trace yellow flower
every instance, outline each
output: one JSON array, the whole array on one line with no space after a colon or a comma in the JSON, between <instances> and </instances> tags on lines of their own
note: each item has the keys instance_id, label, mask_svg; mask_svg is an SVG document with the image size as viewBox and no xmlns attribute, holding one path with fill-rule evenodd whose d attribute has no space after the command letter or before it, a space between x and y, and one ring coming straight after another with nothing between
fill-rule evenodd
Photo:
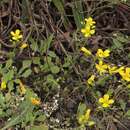
<instances>
[{"instance_id":1,"label":"yellow flower","mask_svg":"<svg viewBox=\"0 0 130 130\"><path fill-rule=\"evenodd\" d=\"M83 126L86 124L89 126L91 126L95 124L95 122L91 120L90 119L90 114L91 110L89 109L87 109L84 115L81 115L78 119L79 124Z\"/></svg>"},{"instance_id":2,"label":"yellow flower","mask_svg":"<svg viewBox=\"0 0 130 130\"><path fill-rule=\"evenodd\" d=\"M83 124L87 123L90 117L90 113L92 111L89 109L87 109L84 115L81 115L78 120L79 122L79 124Z\"/></svg>"},{"instance_id":3,"label":"yellow flower","mask_svg":"<svg viewBox=\"0 0 130 130\"><path fill-rule=\"evenodd\" d=\"M97 23L92 19L94 18L90 17L89 18L85 18L85 23L86 21L87 26L92 26Z\"/></svg>"},{"instance_id":4,"label":"yellow flower","mask_svg":"<svg viewBox=\"0 0 130 130\"><path fill-rule=\"evenodd\" d=\"M85 28L81 29L81 31L85 37L91 37L91 34L92 36L95 32L95 29L93 29L89 26L85 26Z\"/></svg>"},{"instance_id":5,"label":"yellow flower","mask_svg":"<svg viewBox=\"0 0 130 130\"><path fill-rule=\"evenodd\" d=\"M92 55L92 54L89 50L84 47L80 47L82 48L80 50L87 56Z\"/></svg>"},{"instance_id":6,"label":"yellow flower","mask_svg":"<svg viewBox=\"0 0 130 130\"><path fill-rule=\"evenodd\" d=\"M25 94L26 92L25 85L23 85L23 84L20 80L19 86L20 84L19 88L20 86L20 91L21 95Z\"/></svg>"},{"instance_id":7,"label":"yellow flower","mask_svg":"<svg viewBox=\"0 0 130 130\"><path fill-rule=\"evenodd\" d=\"M107 108L105 107L110 107L110 105L114 103L114 100L113 99L109 99L109 95L107 94L106 94L101 98L99 99L99 103L103 104L102 105L102 107Z\"/></svg>"},{"instance_id":8,"label":"yellow flower","mask_svg":"<svg viewBox=\"0 0 130 130\"><path fill-rule=\"evenodd\" d=\"M40 100L35 98L31 97L31 103L34 105L40 105L41 104Z\"/></svg>"},{"instance_id":9,"label":"yellow flower","mask_svg":"<svg viewBox=\"0 0 130 130\"><path fill-rule=\"evenodd\" d=\"M107 64L103 64L103 61L101 60L100 59L99 64L96 64L96 69L99 71L100 75L101 75L106 72L107 72L108 65Z\"/></svg>"},{"instance_id":10,"label":"yellow flower","mask_svg":"<svg viewBox=\"0 0 130 130\"><path fill-rule=\"evenodd\" d=\"M3 81L1 83L1 90L2 90L6 89L7 85L6 87L6 83L7 82Z\"/></svg>"},{"instance_id":11,"label":"yellow flower","mask_svg":"<svg viewBox=\"0 0 130 130\"><path fill-rule=\"evenodd\" d=\"M23 35L22 35L20 30L18 29L16 29L15 32L11 31L10 33L12 37L12 40L16 42L20 41L23 37Z\"/></svg>"},{"instance_id":12,"label":"yellow flower","mask_svg":"<svg viewBox=\"0 0 130 130\"><path fill-rule=\"evenodd\" d=\"M102 49L98 49L97 53L96 54L97 57L102 58L108 57L110 54L110 50L106 49L108 50L103 51Z\"/></svg>"},{"instance_id":13,"label":"yellow flower","mask_svg":"<svg viewBox=\"0 0 130 130\"><path fill-rule=\"evenodd\" d=\"M86 119L85 121L84 115L81 115L78 120L79 124L85 124L86 123Z\"/></svg>"},{"instance_id":14,"label":"yellow flower","mask_svg":"<svg viewBox=\"0 0 130 130\"><path fill-rule=\"evenodd\" d=\"M125 67L123 66L121 66L121 67L117 69L117 72L120 74L124 72Z\"/></svg>"},{"instance_id":15,"label":"yellow flower","mask_svg":"<svg viewBox=\"0 0 130 130\"><path fill-rule=\"evenodd\" d=\"M121 78L127 81L130 81L130 68L128 67L126 67L124 71L120 70L119 74L123 77Z\"/></svg>"},{"instance_id":16,"label":"yellow flower","mask_svg":"<svg viewBox=\"0 0 130 130\"><path fill-rule=\"evenodd\" d=\"M85 37L89 37L95 33L95 24L96 22L90 17L88 18L86 18L84 22L83 21L84 26L81 30L81 31Z\"/></svg>"},{"instance_id":17,"label":"yellow flower","mask_svg":"<svg viewBox=\"0 0 130 130\"><path fill-rule=\"evenodd\" d=\"M87 81L87 82L89 85L93 85L95 77L95 75L91 75L91 76Z\"/></svg>"},{"instance_id":18,"label":"yellow flower","mask_svg":"<svg viewBox=\"0 0 130 130\"><path fill-rule=\"evenodd\" d=\"M117 66L112 66L108 65L108 70L110 75L114 74L118 72L118 70Z\"/></svg>"},{"instance_id":19,"label":"yellow flower","mask_svg":"<svg viewBox=\"0 0 130 130\"><path fill-rule=\"evenodd\" d=\"M26 43L22 43L22 46L21 44L20 49L23 49L27 47L29 45Z\"/></svg>"},{"instance_id":20,"label":"yellow flower","mask_svg":"<svg viewBox=\"0 0 130 130\"><path fill-rule=\"evenodd\" d=\"M89 109L87 109L85 114L84 117L86 121L88 121L90 117L90 114L91 110Z\"/></svg>"}]
</instances>

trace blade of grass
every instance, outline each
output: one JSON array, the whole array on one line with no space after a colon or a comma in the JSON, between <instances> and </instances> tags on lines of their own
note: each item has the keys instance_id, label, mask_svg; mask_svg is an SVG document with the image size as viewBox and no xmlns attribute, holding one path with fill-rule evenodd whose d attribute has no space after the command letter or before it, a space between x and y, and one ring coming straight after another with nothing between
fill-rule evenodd
<instances>
[{"instance_id":1,"label":"blade of grass","mask_svg":"<svg viewBox=\"0 0 130 130\"><path fill-rule=\"evenodd\" d=\"M63 19L63 23L65 28L68 30L69 25L69 21L66 15L64 14L66 14L65 11L63 4L63 1L61 0L52 0L53 3L61 14L61 15Z\"/></svg>"},{"instance_id":2,"label":"blade of grass","mask_svg":"<svg viewBox=\"0 0 130 130\"><path fill-rule=\"evenodd\" d=\"M74 0L74 3L72 7L73 14L74 18L77 28L81 29L82 25L81 26L81 21L83 21L84 17L83 12L82 14L83 11L82 0L80 1L76 1Z\"/></svg>"}]
</instances>

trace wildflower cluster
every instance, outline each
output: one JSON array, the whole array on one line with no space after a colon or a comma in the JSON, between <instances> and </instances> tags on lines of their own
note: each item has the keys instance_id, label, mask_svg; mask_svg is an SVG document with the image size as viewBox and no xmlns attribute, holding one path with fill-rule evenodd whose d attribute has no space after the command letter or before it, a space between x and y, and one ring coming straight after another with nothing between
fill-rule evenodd
<instances>
[{"instance_id":1,"label":"wildflower cluster","mask_svg":"<svg viewBox=\"0 0 130 130\"><path fill-rule=\"evenodd\" d=\"M81 31L85 37L91 37L95 32L95 26L96 22L94 21L92 17L88 17L90 18L86 18L84 22L83 21L84 28L81 29Z\"/></svg>"},{"instance_id":2,"label":"wildflower cluster","mask_svg":"<svg viewBox=\"0 0 130 130\"><path fill-rule=\"evenodd\" d=\"M84 47L82 47L81 50L84 54L86 56L90 56L95 59L93 60L96 61L95 64L95 67L97 71L97 74L99 74L99 76L103 76L105 74L106 76L106 74L111 76L117 73L121 76L122 80L127 81L125 82L130 82L130 69L129 67L125 67L123 66L119 67L113 64L109 64L104 62L105 61L104 58L106 58L110 56L110 51L111 50L107 49L103 51L102 49L98 49L95 55L93 55L91 51ZM104 94L104 96L100 98L99 98L98 102L99 100L99 104L101 104L101 106L105 108L110 107L110 104L111 106L114 102L114 100L112 99L108 99L110 98L109 94ZM90 86L94 86L95 82L96 76L97 75L93 74L88 78L87 83ZM96 63L97 62L98 60L98 63Z\"/></svg>"},{"instance_id":3,"label":"wildflower cluster","mask_svg":"<svg viewBox=\"0 0 130 130\"><path fill-rule=\"evenodd\" d=\"M15 31L11 31L10 33L11 37L10 41L13 43L15 43L21 41L23 37L23 35L21 31L22 30L16 29ZM28 44L26 43L22 43L20 46L21 51L22 50L28 46Z\"/></svg>"}]
</instances>

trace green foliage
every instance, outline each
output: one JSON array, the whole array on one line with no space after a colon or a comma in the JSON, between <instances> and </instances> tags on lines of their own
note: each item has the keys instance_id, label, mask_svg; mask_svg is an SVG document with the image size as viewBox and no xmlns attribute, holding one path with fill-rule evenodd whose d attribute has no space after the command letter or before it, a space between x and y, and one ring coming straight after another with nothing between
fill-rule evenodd
<instances>
[{"instance_id":1,"label":"green foliage","mask_svg":"<svg viewBox=\"0 0 130 130\"><path fill-rule=\"evenodd\" d=\"M120 33L116 34L113 35L116 37L113 37L112 41L113 39L113 44L111 48L112 50L115 49L123 49L123 46L128 43L129 39L128 36L124 35Z\"/></svg>"},{"instance_id":2,"label":"green foliage","mask_svg":"<svg viewBox=\"0 0 130 130\"><path fill-rule=\"evenodd\" d=\"M2 0L0 2L1 11L0 22L1 29L0 48L0 120L1 118L0 127L1 130L14 129L37 130L47 130L51 128L59 130L63 128L68 129L75 129L80 130L93 129L91 130L99 129L103 130L108 129L115 129L126 119L130 119L130 111L128 107L128 103L130 98L130 84L125 79L129 80L130 78L129 73L124 72L122 75L118 72L112 74L107 70L115 65L118 69L120 66L129 67L129 61L130 57L129 48L129 42L130 38L120 26L126 27L128 23L122 23L114 27L114 24L120 22L124 17L130 1L122 0L116 0L112 1L108 0L93 1L75 0L70 1L60 0L49 0L44 3L42 0L31 1L27 0L16 1ZM90 16L95 19L96 24L92 27L96 30L88 30L88 32L96 31L95 35L89 38L86 38L81 35L82 21ZM21 29L22 36L21 40L12 45L11 40L10 32L17 28ZM96 66L101 59L107 66L106 72L102 74L98 72ZM103 50L110 49L110 55L107 57L99 57L95 54L99 48ZM92 52L86 57L80 48L85 47ZM94 74L94 84L90 86L88 79ZM21 46L25 41L28 46L26 48L20 49ZM114 31L109 34L109 27L113 27ZM120 9L123 10L117 18L116 15ZM2 86L3 80L6 84L6 86L3 90ZM104 94L110 97L105 99ZM108 105L108 107L103 107L103 104ZM10 9L14 9L10 14ZM127 2L124 6L123 2ZM98 69L102 69L101 65ZM109 17L111 18L109 23ZM92 22L90 19L90 25ZM112 23L113 25L107 25Z\"/></svg>"}]
</instances>

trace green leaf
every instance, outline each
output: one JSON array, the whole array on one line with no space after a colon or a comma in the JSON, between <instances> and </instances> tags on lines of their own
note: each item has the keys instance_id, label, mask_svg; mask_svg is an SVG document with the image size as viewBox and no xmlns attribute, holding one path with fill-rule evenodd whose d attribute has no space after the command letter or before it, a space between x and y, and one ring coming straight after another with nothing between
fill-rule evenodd
<instances>
[{"instance_id":1,"label":"green leaf","mask_svg":"<svg viewBox=\"0 0 130 130\"><path fill-rule=\"evenodd\" d=\"M32 110L29 110L28 113L27 112L24 119L25 121L25 123L31 122L33 122L35 118L35 117L32 112ZM26 125L27 124L25 124L25 125Z\"/></svg>"},{"instance_id":2,"label":"green leaf","mask_svg":"<svg viewBox=\"0 0 130 130\"><path fill-rule=\"evenodd\" d=\"M4 107L5 103L5 98L1 92L0 94L0 106Z\"/></svg>"},{"instance_id":3,"label":"green leaf","mask_svg":"<svg viewBox=\"0 0 130 130\"><path fill-rule=\"evenodd\" d=\"M130 117L130 110L128 110L125 115L125 116Z\"/></svg>"},{"instance_id":4,"label":"green leaf","mask_svg":"<svg viewBox=\"0 0 130 130\"><path fill-rule=\"evenodd\" d=\"M31 69L29 69L25 70L25 71L22 75L22 77L26 78L30 76L28 75L31 75L32 71Z\"/></svg>"},{"instance_id":5,"label":"green leaf","mask_svg":"<svg viewBox=\"0 0 130 130\"><path fill-rule=\"evenodd\" d=\"M38 51L39 47L38 48L38 43L32 38L29 39L29 40L31 43L30 48L31 46L31 48L34 52Z\"/></svg>"},{"instance_id":6,"label":"green leaf","mask_svg":"<svg viewBox=\"0 0 130 130\"><path fill-rule=\"evenodd\" d=\"M6 68L10 68L12 65L13 61L14 60L11 59L7 60L5 69Z\"/></svg>"},{"instance_id":7,"label":"green leaf","mask_svg":"<svg viewBox=\"0 0 130 130\"><path fill-rule=\"evenodd\" d=\"M66 68L70 66L72 62L72 56L70 55L65 58L65 63L63 65L64 68Z\"/></svg>"},{"instance_id":8,"label":"green leaf","mask_svg":"<svg viewBox=\"0 0 130 130\"><path fill-rule=\"evenodd\" d=\"M104 86L106 82L110 77L111 76L107 76L105 77L101 77L96 83L97 85Z\"/></svg>"},{"instance_id":9,"label":"green leaf","mask_svg":"<svg viewBox=\"0 0 130 130\"><path fill-rule=\"evenodd\" d=\"M52 1L59 11L61 13L65 13L65 12L62 0L52 0Z\"/></svg>"},{"instance_id":10,"label":"green leaf","mask_svg":"<svg viewBox=\"0 0 130 130\"><path fill-rule=\"evenodd\" d=\"M32 64L32 60L24 60L22 64L22 68L19 70L18 74L20 75L25 69L30 68L31 64Z\"/></svg>"},{"instance_id":11,"label":"green leaf","mask_svg":"<svg viewBox=\"0 0 130 130\"><path fill-rule=\"evenodd\" d=\"M51 71L54 75L55 74L59 73L60 69L58 66L51 66Z\"/></svg>"},{"instance_id":12,"label":"green leaf","mask_svg":"<svg viewBox=\"0 0 130 130\"><path fill-rule=\"evenodd\" d=\"M3 79L6 83L7 82L13 79L14 77L14 71L13 70L9 70L9 72L3 75Z\"/></svg>"},{"instance_id":13,"label":"green leaf","mask_svg":"<svg viewBox=\"0 0 130 130\"><path fill-rule=\"evenodd\" d=\"M130 60L130 53L128 53L128 57Z\"/></svg>"},{"instance_id":14,"label":"green leaf","mask_svg":"<svg viewBox=\"0 0 130 130\"><path fill-rule=\"evenodd\" d=\"M14 84L13 80L12 80L8 82L8 85L7 83L10 93L14 88Z\"/></svg>"},{"instance_id":15,"label":"green leaf","mask_svg":"<svg viewBox=\"0 0 130 130\"><path fill-rule=\"evenodd\" d=\"M53 58L57 57L55 53L53 51L49 51L48 55Z\"/></svg>"},{"instance_id":16,"label":"green leaf","mask_svg":"<svg viewBox=\"0 0 130 130\"><path fill-rule=\"evenodd\" d=\"M75 1L72 7L73 14L74 18L77 28L81 29L82 27L81 23L84 19L83 13L81 12L83 12L82 1Z\"/></svg>"},{"instance_id":17,"label":"green leaf","mask_svg":"<svg viewBox=\"0 0 130 130\"><path fill-rule=\"evenodd\" d=\"M121 42L114 38L113 40L113 44L114 44L112 47L112 49L121 49L123 46Z\"/></svg>"},{"instance_id":18,"label":"green leaf","mask_svg":"<svg viewBox=\"0 0 130 130\"><path fill-rule=\"evenodd\" d=\"M26 130L48 130L49 129L47 125L43 124L38 126L33 126L29 128L24 129Z\"/></svg>"},{"instance_id":19,"label":"green leaf","mask_svg":"<svg viewBox=\"0 0 130 130\"><path fill-rule=\"evenodd\" d=\"M46 116L45 115L41 115L35 120L42 122L44 122L46 120Z\"/></svg>"},{"instance_id":20,"label":"green leaf","mask_svg":"<svg viewBox=\"0 0 130 130\"><path fill-rule=\"evenodd\" d=\"M78 107L77 115L79 116L83 115L86 109L86 105L84 103L80 103Z\"/></svg>"},{"instance_id":21,"label":"green leaf","mask_svg":"<svg viewBox=\"0 0 130 130\"><path fill-rule=\"evenodd\" d=\"M124 101L120 99L119 103L120 101L120 103L121 108L124 112L126 107L126 102L124 102Z\"/></svg>"},{"instance_id":22,"label":"green leaf","mask_svg":"<svg viewBox=\"0 0 130 130\"><path fill-rule=\"evenodd\" d=\"M24 60L22 66L23 69L28 68L31 66L32 62L31 60Z\"/></svg>"},{"instance_id":23,"label":"green leaf","mask_svg":"<svg viewBox=\"0 0 130 130\"><path fill-rule=\"evenodd\" d=\"M128 42L128 38L124 35L120 33L117 37L117 40L123 43L124 43Z\"/></svg>"},{"instance_id":24,"label":"green leaf","mask_svg":"<svg viewBox=\"0 0 130 130\"><path fill-rule=\"evenodd\" d=\"M41 64L40 61L40 57L34 57L32 58L33 64L41 65L39 64Z\"/></svg>"},{"instance_id":25,"label":"green leaf","mask_svg":"<svg viewBox=\"0 0 130 130\"><path fill-rule=\"evenodd\" d=\"M40 45L39 51L41 54L41 55L47 51L50 47L53 39L53 35L54 34L50 35L47 39L43 41L44 40L41 40Z\"/></svg>"}]
</instances>

